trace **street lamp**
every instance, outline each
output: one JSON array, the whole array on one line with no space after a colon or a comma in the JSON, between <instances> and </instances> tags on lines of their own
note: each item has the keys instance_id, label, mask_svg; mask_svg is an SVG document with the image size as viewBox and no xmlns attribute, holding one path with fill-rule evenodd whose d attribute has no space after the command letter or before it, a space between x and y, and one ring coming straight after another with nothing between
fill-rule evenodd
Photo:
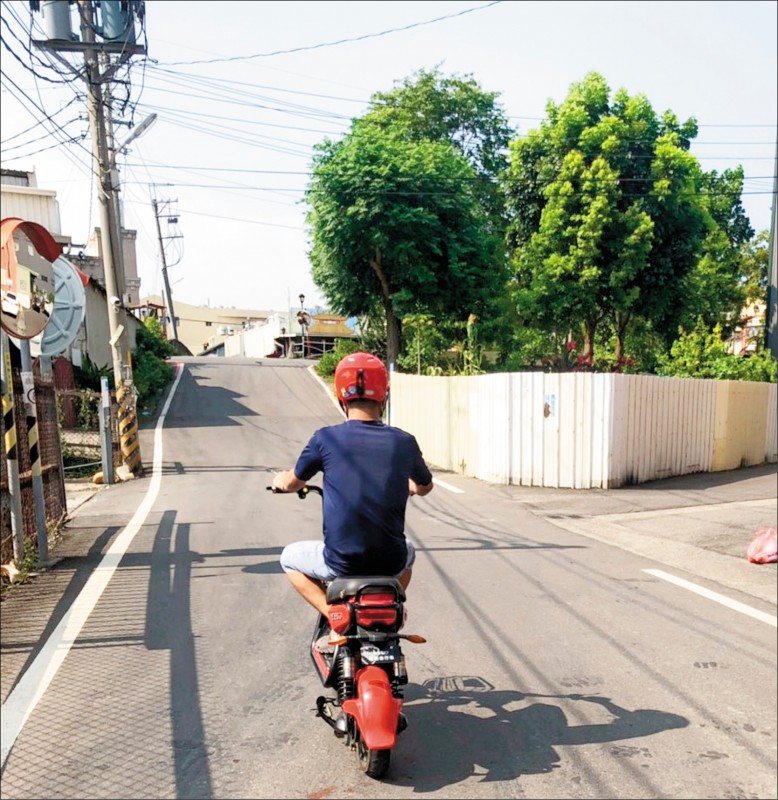
<instances>
[{"instance_id":1,"label":"street lamp","mask_svg":"<svg viewBox=\"0 0 778 800\"><path fill-rule=\"evenodd\" d=\"M124 142L123 144L116 148L114 157L125 149L131 142L145 133L153 124L157 119L157 113L152 113L138 125Z\"/></svg>"},{"instance_id":2,"label":"street lamp","mask_svg":"<svg viewBox=\"0 0 778 800\"><path fill-rule=\"evenodd\" d=\"M114 259L115 268L117 273L118 293L122 300L126 287L126 279L124 257L124 243L121 204L119 198L119 176L116 161L118 157L133 141L141 136L153 125L157 118L157 113L152 113L141 122L119 146L109 148L109 172L111 196L111 215L112 229L116 239L116 245Z\"/></svg>"},{"instance_id":3,"label":"street lamp","mask_svg":"<svg viewBox=\"0 0 778 800\"><path fill-rule=\"evenodd\" d=\"M123 305L126 283L126 279L124 255L124 241L121 208L119 197L119 177L116 165L116 160L119 154L126 150L130 143L142 135L153 125L157 118L157 113L152 113L141 122L119 146L111 148L108 154L108 189L110 194L108 206L108 219L110 227L109 241L113 243L112 250L113 269L115 274L116 294L120 301L119 306ZM121 356L118 356L120 372L122 369ZM116 338L116 345L117 349L121 332ZM109 315L116 310L115 308L109 308ZM131 374L126 375L131 380Z\"/></svg>"}]
</instances>

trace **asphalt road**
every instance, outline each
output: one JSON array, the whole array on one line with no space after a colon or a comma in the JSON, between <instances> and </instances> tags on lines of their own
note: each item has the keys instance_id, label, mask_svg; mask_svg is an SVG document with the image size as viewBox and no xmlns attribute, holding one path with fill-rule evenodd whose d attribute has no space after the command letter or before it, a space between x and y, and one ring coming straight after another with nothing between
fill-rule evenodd
<instances>
[{"instance_id":1,"label":"asphalt road","mask_svg":"<svg viewBox=\"0 0 778 800\"><path fill-rule=\"evenodd\" d=\"M429 643L405 648L411 680L405 697L409 728L400 738L387 779L377 783L359 773L355 757L311 711L320 688L307 652L315 614L292 592L277 563L286 542L320 536L320 501L266 492L273 471L289 467L314 428L343 419L302 362L187 358L166 415L140 434L146 478L105 488L79 507L54 554L62 561L26 586L15 589L2 605L2 798L405 798L701 798L776 797L776 676L775 567L750 565L737 553L756 526L775 518L774 496L762 486L775 477L772 467L749 475L745 494L734 479L692 487L586 494L495 486L455 475L437 474L433 494L409 500L408 533L419 553L409 594L409 632L422 633ZM703 529L715 531L720 543L702 550Z\"/></svg>"}]
</instances>

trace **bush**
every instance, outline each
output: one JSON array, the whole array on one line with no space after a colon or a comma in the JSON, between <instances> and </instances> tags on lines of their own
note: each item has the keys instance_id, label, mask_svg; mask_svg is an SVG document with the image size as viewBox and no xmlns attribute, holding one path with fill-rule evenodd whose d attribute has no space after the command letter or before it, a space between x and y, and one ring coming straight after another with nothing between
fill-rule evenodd
<instances>
[{"instance_id":1,"label":"bush","mask_svg":"<svg viewBox=\"0 0 778 800\"><path fill-rule=\"evenodd\" d=\"M721 339L721 326L717 326L711 331L707 329L703 322L699 321L691 333L682 331L678 339L672 344L669 356L660 359L658 374L669 377L700 378L731 380L775 382L778 377L778 367L770 351L763 350L747 355L735 355L728 352L726 343Z\"/></svg>"},{"instance_id":2,"label":"bush","mask_svg":"<svg viewBox=\"0 0 778 800\"><path fill-rule=\"evenodd\" d=\"M137 333L133 367L133 380L137 394L137 407L139 412L152 413L162 397L166 388L173 378L175 369L165 360L177 352L175 348L164 336L159 321L151 316L145 320L144 325Z\"/></svg>"},{"instance_id":3,"label":"bush","mask_svg":"<svg viewBox=\"0 0 778 800\"><path fill-rule=\"evenodd\" d=\"M347 355L360 351L361 347L360 343L352 339L340 339L333 350L323 355L319 360L315 368L318 375L325 380L332 380L337 365L341 359Z\"/></svg>"}]
</instances>

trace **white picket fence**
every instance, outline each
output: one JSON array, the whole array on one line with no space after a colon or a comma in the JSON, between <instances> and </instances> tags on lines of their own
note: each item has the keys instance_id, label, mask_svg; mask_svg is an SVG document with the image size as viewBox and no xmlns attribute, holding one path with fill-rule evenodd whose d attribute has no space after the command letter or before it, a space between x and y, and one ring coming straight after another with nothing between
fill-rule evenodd
<instances>
[{"instance_id":1,"label":"white picket fence","mask_svg":"<svg viewBox=\"0 0 778 800\"><path fill-rule=\"evenodd\" d=\"M611 488L689 473L717 471L778 461L776 385L765 383L665 378L650 376L580 373L505 373L466 377L431 377L393 372L391 382L389 422L416 435L427 461L436 467L493 482L563 488Z\"/></svg>"}]
</instances>

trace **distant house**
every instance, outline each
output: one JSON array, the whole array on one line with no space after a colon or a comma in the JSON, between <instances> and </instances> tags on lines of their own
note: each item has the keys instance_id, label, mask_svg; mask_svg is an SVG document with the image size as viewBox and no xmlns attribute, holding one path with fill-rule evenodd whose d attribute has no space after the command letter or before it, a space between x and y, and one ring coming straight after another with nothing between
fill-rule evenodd
<instances>
[{"instance_id":1,"label":"distant house","mask_svg":"<svg viewBox=\"0 0 778 800\"><path fill-rule=\"evenodd\" d=\"M236 333L264 323L271 317L279 313L274 311L228 307L217 307L189 305L176 300L173 304L178 341L193 355L205 354L219 349L226 339ZM148 295L132 308L133 313L141 320L154 315L159 321L167 338L173 339L172 322L163 297L156 295Z\"/></svg>"},{"instance_id":2,"label":"distant house","mask_svg":"<svg viewBox=\"0 0 778 800\"><path fill-rule=\"evenodd\" d=\"M246 309L226 307L195 306L175 301L174 308L178 340L193 355L206 355L232 357L302 357L317 358L333 349L339 339L353 338L355 334L346 317L326 312L314 311L301 320L300 313L285 311ZM168 338L172 338L172 325L162 296L150 295L131 310L140 320L154 315L160 322Z\"/></svg>"},{"instance_id":3,"label":"distant house","mask_svg":"<svg viewBox=\"0 0 778 800\"><path fill-rule=\"evenodd\" d=\"M765 335L766 303L752 301L742 309L740 321L729 341L729 351L736 355L746 355L757 350L758 344L763 341Z\"/></svg>"}]
</instances>

